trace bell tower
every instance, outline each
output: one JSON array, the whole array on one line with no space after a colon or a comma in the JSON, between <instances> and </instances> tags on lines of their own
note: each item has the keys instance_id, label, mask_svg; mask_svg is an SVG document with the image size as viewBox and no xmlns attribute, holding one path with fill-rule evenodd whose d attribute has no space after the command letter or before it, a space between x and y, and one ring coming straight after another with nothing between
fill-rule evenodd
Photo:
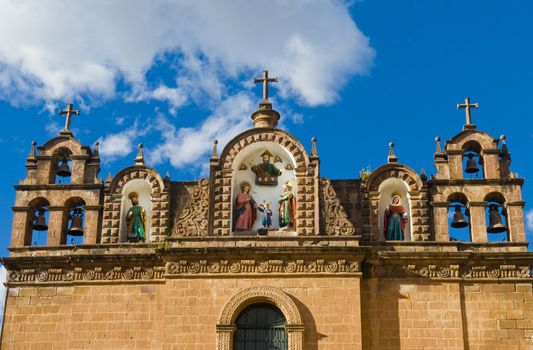
<instances>
[{"instance_id":1,"label":"bell tower","mask_svg":"<svg viewBox=\"0 0 533 350\"><path fill-rule=\"evenodd\" d=\"M56 137L39 146L33 141L26 162L27 176L15 186L16 197L11 245L11 249L34 245L44 245L53 246L76 243L92 244L97 243L99 231L104 184L98 178L100 161L97 142L93 148L81 145L70 129L71 116L80 114L80 110L74 110L72 104L68 104L67 108L59 113L67 116L65 128Z\"/></svg>"},{"instance_id":2,"label":"bell tower","mask_svg":"<svg viewBox=\"0 0 533 350\"><path fill-rule=\"evenodd\" d=\"M471 108L478 108L478 103L471 103L467 97L464 104L458 104L457 108L464 108L466 112L466 122L462 131L446 142L442 150L439 137L436 138L436 149L433 161L438 173L429 182L432 201L435 241L457 240L450 233L450 229L469 229L470 242L479 243L501 241L526 243L523 215L524 202L521 196L521 191L524 181L510 171L511 158L504 136L495 138L480 130L472 123ZM454 213L450 223L448 212Z\"/></svg>"}]
</instances>

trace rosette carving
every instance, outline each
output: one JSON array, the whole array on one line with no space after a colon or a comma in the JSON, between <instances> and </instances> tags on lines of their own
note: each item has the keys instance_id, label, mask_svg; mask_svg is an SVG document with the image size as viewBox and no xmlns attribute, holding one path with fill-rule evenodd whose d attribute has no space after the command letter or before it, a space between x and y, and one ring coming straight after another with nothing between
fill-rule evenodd
<instances>
[{"instance_id":1,"label":"rosette carving","mask_svg":"<svg viewBox=\"0 0 533 350\"><path fill-rule=\"evenodd\" d=\"M172 236L207 236L208 232L208 206L209 196L208 185L209 181L206 179L201 179L196 187L192 191L192 199L191 201L176 218L174 227L172 231Z\"/></svg>"},{"instance_id":2,"label":"rosette carving","mask_svg":"<svg viewBox=\"0 0 533 350\"><path fill-rule=\"evenodd\" d=\"M333 188L329 179L323 178L320 181L320 197L321 219L321 231L328 235L336 236L355 235L356 233L355 228L351 222L348 219L347 215L338 198L334 189Z\"/></svg>"}]
</instances>

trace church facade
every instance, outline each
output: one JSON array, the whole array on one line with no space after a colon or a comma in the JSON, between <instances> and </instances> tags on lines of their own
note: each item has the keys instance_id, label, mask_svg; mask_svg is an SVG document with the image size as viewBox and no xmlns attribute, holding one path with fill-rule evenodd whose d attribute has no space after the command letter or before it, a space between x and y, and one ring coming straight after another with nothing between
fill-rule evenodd
<instances>
[{"instance_id":1,"label":"church facade","mask_svg":"<svg viewBox=\"0 0 533 350\"><path fill-rule=\"evenodd\" d=\"M98 147L83 146L69 129L72 105L66 111L67 125L60 135L39 146L34 142L26 162L27 175L16 187L10 256L2 259L8 271L8 291L1 342L1 349L288 349L293 350L362 349L533 349L533 254L527 250L521 191L524 181L511 171L511 156L504 137L494 139L471 123L470 109L477 106L466 101L467 121L462 130L443 145L437 137L434 158L436 174L430 178L399 162L391 143L386 163L351 180L331 180L320 176L320 161L315 138L307 146L276 126L280 117L268 100L268 74L263 75L264 97L252 118L254 126L238 135L220 149L216 141L209 162L209 176L197 182L172 181L144 163L144 151L141 144L133 165L101 181ZM468 238L458 239L453 233L462 228Z\"/></svg>"}]
</instances>

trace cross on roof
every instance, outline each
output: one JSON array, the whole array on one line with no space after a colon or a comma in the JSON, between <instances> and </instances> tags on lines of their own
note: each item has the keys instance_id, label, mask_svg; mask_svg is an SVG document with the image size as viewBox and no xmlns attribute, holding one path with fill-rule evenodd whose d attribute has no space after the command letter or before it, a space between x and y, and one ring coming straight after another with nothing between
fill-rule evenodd
<instances>
[{"instance_id":1,"label":"cross on roof","mask_svg":"<svg viewBox=\"0 0 533 350\"><path fill-rule=\"evenodd\" d=\"M278 82L277 77L271 78L269 78L268 74L268 70L263 70L263 74L262 78L254 78L254 84L261 83L263 83L263 99L264 101L268 101L268 83L271 82Z\"/></svg>"},{"instance_id":2,"label":"cross on roof","mask_svg":"<svg viewBox=\"0 0 533 350\"><path fill-rule=\"evenodd\" d=\"M470 111L471 108L477 109L478 107L478 103L470 103L470 98L466 97L468 98L465 98L465 103L463 104L457 104L457 109L464 108L466 111L466 125L472 125L472 123Z\"/></svg>"},{"instance_id":3,"label":"cross on roof","mask_svg":"<svg viewBox=\"0 0 533 350\"><path fill-rule=\"evenodd\" d=\"M70 129L71 117L73 115L80 115L80 111L79 110L75 110L74 111L72 102L67 104L67 109L63 110L60 111L60 115L66 115L65 129L61 131L63 131L67 133L71 133Z\"/></svg>"}]
</instances>

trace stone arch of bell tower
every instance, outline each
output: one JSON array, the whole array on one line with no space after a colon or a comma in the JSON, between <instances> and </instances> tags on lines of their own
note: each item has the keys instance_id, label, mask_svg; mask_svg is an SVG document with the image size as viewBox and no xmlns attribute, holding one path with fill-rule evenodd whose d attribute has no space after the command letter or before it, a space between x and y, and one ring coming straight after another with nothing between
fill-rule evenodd
<instances>
[{"instance_id":1,"label":"stone arch of bell tower","mask_svg":"<svg viewBox=\"0 0 533 350\"><path fill-rule=\"evenodd\" d=\"M246 131L237 136L226 145L219 159L211 159L209 195L210 193L210 232L216 236L226 236L231 234L232 220L232 190L233 174L239 165L234 162L240 152L244 151L249 146L259 142L266 142L280 145L290 154L294 161L294 171L297 191L296 196L296 230L298 235L317 235L319 231L319 209L318 205L319 175L319 164L318 157L309 157L302 144L287 132L278 129L257 127Z\"/></svg>"}]
</instances>

